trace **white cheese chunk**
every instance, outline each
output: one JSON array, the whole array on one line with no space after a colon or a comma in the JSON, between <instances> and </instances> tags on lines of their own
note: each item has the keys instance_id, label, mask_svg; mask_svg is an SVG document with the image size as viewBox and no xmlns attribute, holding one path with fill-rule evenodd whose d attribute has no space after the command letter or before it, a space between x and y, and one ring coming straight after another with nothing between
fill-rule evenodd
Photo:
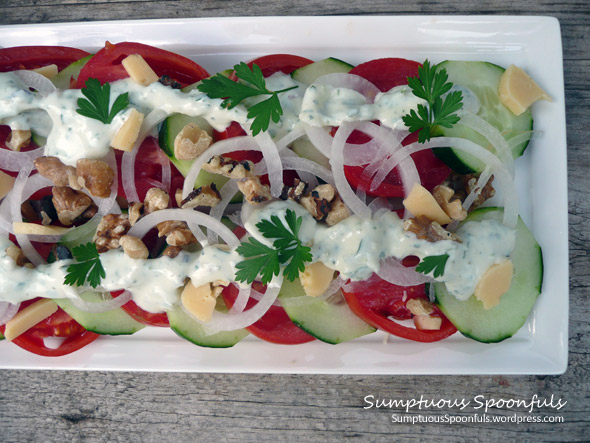
<instances>
[{"instance_id":1,"label":"white cheese chunk","mask_svg":"<svg viewBox=\"0 0 590 443\"><path fill-rule=\"evenodd\" d=\"M181 302L185 309L198 319L204 322L210 321L217 302L210 283L209 283L196 287L189 281L186 285L181 295Z\"/></svg>"},{"instance_id":2,"label":"white cheese chunk","mask_svg":"<svg viewBox=\"0 0 590 443\"><path fill-rule=\"evenodd\" d=\"M420 184L416 183L407 197L403 201L404 207L410 211L415 216L425 216L429 219L437 222L441 225L451 223L451 219L444 211L430 192Z\"/></svg>"},{"instance_id":3,"label":"white cheese chunk","mask_svg":"<svg viewBox=\"0 0 590 443\"><path fill-rule=\"evenodd\" d=\"M56 64L52 64L50 65L49 65L34 69L32 71L42 75L47 78L50 79L56 76L58 72L58 68Z\"/></svg>"},{"instance_id":4,"label":"white cheese chunk","mask_svg":"<svg viewBox=\"0 0 590 443\"><path fill-rule=\"evenodd\" d=\"M317 262L310 265L306 266L304 271L300 276L300 282L307 296L317 297L322 295L325 293L333 279L335 271L327 267L321 262Z\"/></svg>"},{"instance_id":5,"label":"white cheese chunk","mask_svg":"<svg viewBox=\"0 0 590 443\"><path fill-rule=\"evenodd\" d=\"M126 151L131 151L139 135L139 132L145 115L136 110L133 107L126 121L112 139L111 146L115 149Z\"/></svg>"},{"instance_id":6,"label":"white cheese chunk","mask_svg":"<svg viewBox=\"0 0 590 443\"><path fill-rule=\"evenodd\" d=\"M516 115L519 115L526 111L535 101L542 99L552 101L549 96L535 81L520 68L514 65L510 65L502 75L499 86L499 96L502 103Z\"/></svg>"},{"instance_id":7,"label":"white cheese chunk","mask_svg":"<svg viewBox=\"0 0 590 443\"><path fill-rule=\"evenodd\" d=\"M158 76L143 58L140 54L133 54L123 59L121 63L131 78L137 83L144 86L147 86L159 80Z\"/></svg>"},{"instance_id":8,"label":"white cheese chunk","mask_svg":"<svg viewBox=\"0 0 590 443\"><path fill-rule=\"evenodd\" d=\"M15 178L2 171L0 171L0 199L4 198L13 187L14 186Z\"/></svg>"},{"instance_id":9,"label":"white cheese chunk","mask_svg":"<svg viewBox=\"0 0 590 443\"><path fill-rule=\"evenodd\" d=\"M491 266L481 278L477 285L474 293L475 297L483 303L484 309L490 309L499 304L501 296L508 291L511 285L513 273L513 265L510 260L506 260L498 264Z\"/></svg>"},{"instance_id":10,"label":"white cheese chunk","mask_svg":"<svg viewBox=\"0 0 590 443\"><path fill-rule=\"evenodd\" d=\"M68 232L72 228L68 228L56 226L49 226L41 225L33 223L17 222L13 222L13 230L15 234L34 235L62 235Z\"/></svg>"}]
</instances>

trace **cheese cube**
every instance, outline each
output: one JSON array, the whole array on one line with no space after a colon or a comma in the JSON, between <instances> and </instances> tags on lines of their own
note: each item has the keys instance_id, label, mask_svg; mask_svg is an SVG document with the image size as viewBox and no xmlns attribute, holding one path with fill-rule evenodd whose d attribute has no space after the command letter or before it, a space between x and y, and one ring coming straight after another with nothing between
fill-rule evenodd
<instances>
[{"instance_id":1,"label":"cheese cube","mask_svg":"<svg viewBox=\"0 0 590 443\"><path fill-rule=\"evenodd\" d=\"M335 271L327 267L321 262L317 262L310 265L305 266L305 270L300 276L300 282L307 296L317 297L323 295L326 291L334 278Z\"/></svg>"},{"instance_id":2,"label":"cheese cube","mask_svg":"<svg viewBox=\"0 0 590 443\"><path fill-rule=\"evenodd\" d=\"M44 299L30 305L15 315L11 320L7 322L4 335L7 340L11 341L19 336L37 324L57 311L58 307L54 301L49 299Z\"/></svg>"},{"instance_id":3,"label":"cheese cube","mask_svg":"<svg viewBox=\"0 0 590 443\"><path fill-rule=\"evenodd\" d=\"M516 115L519 115L526 111L533 103L540 99L551 101L551 99L543 89L539 87L535 81L520 68L514 65L510 65L502 75L499 86L499 96L502 103Z\"/></svg>"},{"instance_id":4,"label":"cheese cube","mask_svg":"<svg viewBox=\"0 0 590 443\"><path fill-rule=\"evenodd\" d=\"M111 146L115 149L126 151L131 151L138 137L144 118L144 114L140 113L136 109L132 108L130 113L127 119L117 133L116 133L111 142Z\"/></svg>"},{"instance_id":5,"label":"cheese cube","mask_svg":"<svg viewBox=\"0 0 590 443\"><path fill-rule=\"evenodd\" d=\"M58 68L56 64L52 64L50 65L49 65L34 69L32 71L42 75L47 78L50 79L56 76L58 72Z\"/></svg>"},{"instance_id":6,"label":"cheese cube","mask_svg":"<svg viewBox=\"0 0 590 443\"><path fill-rule=\"evenodd\" d=\"M506 260L498 264L492 265L481 278L477 285L474 293L475 297L483 303L484 310L491 309L500 303L501 296L508 291L511 285L513 273L513 265L510 260Z\"/></svg>"},{"instance_id":7,"label":"cheese cube","mask_svg":"<svg viewBox=\"0 0 590 443\"><path fill-rule=\"evenodd\" d=\"M185 309L198 319L201 321L206 322L210 320L216 305L216 298L215 293L212 289L211 284L209 283L196 287L189 281L186 285L181 295L181 302Z\"/></svg>"},{"instance_id":8,"label":"cheese cube","mask_svg":"<svg viewBox=\"0 0 590 443\"><path fill-rule=\"evenodd\" d=\"M413 319L414 324L418 330L440 330L442 323L442 319L439 317L435 317L428 315L415 315Z\"/></svg>"},{"instance_id":9,"label":"cheese cube","mask_svg":"<svg viewBox=\"0 0 590 443\"><path fill-rule=\"evenodd\" d=\"M14 186L15 178L2 171L0 171L0 199L4 198L13 187Z\"/></svg>"},{"instance_id":10,"label":"cheese cube","mask_svg":"<svg viewBox=\"0 0 590 443\"><path fill-rule=\"evenodd\" d=\"M143 58L140 54L132 54L122 60L122 64L129 75L135 82L144 86L147 86L159 80L158 76Z\"/></svg>"},{"instance_id":11,"label":"cheese cube","mask_svg":"<svg viewBox=\"0 0 590 443\"><path fill-rule=\"evenodd\" d=\"M451 223L451 219L444 211L430 192L420 184L416 183L409 194L403 201L404 207L410 211L415 216L425 216L429 219L437 222L441 225Z\"/></svg>"}]
</instances>

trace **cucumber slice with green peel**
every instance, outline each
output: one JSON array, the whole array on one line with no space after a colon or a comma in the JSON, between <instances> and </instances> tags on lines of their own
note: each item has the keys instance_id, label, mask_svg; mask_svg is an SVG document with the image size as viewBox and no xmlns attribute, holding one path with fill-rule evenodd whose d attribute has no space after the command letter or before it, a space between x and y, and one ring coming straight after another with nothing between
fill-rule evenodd
<instances>
[{"instance_id":1,"label":"cucumber slice with green peel","mask_svg":"<svg viewBox=\"0 0 590 443\"><path fill-rule=\"evenodd\" d=\"M486 62L464 61L444 61L437 67L446 69L449 81L456 85L466 87L476 95L480 102L480 108L477 115L499 130L506 140L518 135L532 131L533 127L533 119L530 109L517 116L501 103L498 93L499 83L505 69L497 65ZM438 149L432 150L435 154L455 171L464 174L481 172L485 166L482 162L470 155L451 148ZM484 136L465 126L460 121L451 128L439 127L435 128L433 135L465 138L489 149L491 144ZM528 140L512 148L513 158L521 157L528 144Z\"/></svg>"},{"instance_id":2,"label":"cucumber slice with green peel","mask_svg":"<svg viewBox=\"0 0 590 443\"><path fill-rule=\"evenodd\" d=\"M503 294L498 305L488 310L483 308L483 304L472 295L467 301L460 301L447 292L445 285L441 283L434 284L434 290L437 304L445 315L463 335L478 341L486 343L495 343L513 336L525 323L532 308L541 291L543 276L543 264L541 248L522 220L519 217L516 236L516 244L510 258L513 264L514 270L512 282L508 292ZM472 212L464 222L491 219L502 221L503 213L502 208L482 208Z\"/></svg>"},{"instance_id":3,"label":"cucumber slice with green peel","mask_svg":"<svg viewBox=\"0 0 590 443\"><path fill-rule=\"evenodd\" d=\"M80 309L75 306L70 299L55 299L56 304L87 330L103 335L130 335L144 328L146 326L130 317L121 307L107 312L99 313L87 312ZM104 300L103 295L95 292L87 292L80 295L82 299L88 302L99 302ZM105 296L112 298L109 294Z\"/></svg>"},{"instance_id":4,"label":"cucumber slice with green peel","mask_svg":"<svg viewBox=\"0 0 590 443\"><path fill-rule=\"evenodd\" d=\"M326 343L335 344L344 342L375 332L375 329L363 321L352 312L344 300L334 303L306 296L300 282L297 278L294 282L284 280L278 297L282 301L283 308L291 320L299 327L309 334ZM303 300L297 297L306 297Z\"/></svg>"},{"instance_id":5,"label":"cucumber slice with green peel","mask_svg":"<svg viewBox=\"0 0 590 443\"><path fill-rule=\"evenodd\" d=\"M85 57L72 63L62 70L54 77L51 80L54 85L58 88L62 90L71 89L70 82L72 76L76 81L81 70L86 64L90 59L93 55L89 55Z\"/></svg>"},{"instance_id":6,"label":"cucumber slice with green peel","mask_svg":"<svg viewBox=\"0 0 590 443\"><path fill-rule=\"evenodd\" d=\"M5 339L5 338L1 332L0 335L0 341Z\"/></svg>"},{"instance_id":7,"label":"cucumber slice with green peel","mask_svg":"<svg viewBox=\"0 0 590 443\"><path fill-rule=\"evenodd\" d=\"M178 305L167 312L168 317L171 329L179 336L199 346L215 348L227 348L233 346L249 334L247 330L243 329L239 329L234 331L223 331L212 334L208 334L204 327L198 322L185 313L181 306ZM220 297L216 308L223 312L227 312L227 308Z\"/></svg>"},{"instance_id":8,"label":"cucumber slice with green peel","mask_svg":"<svg viewBox=\"0 0 590 443\"><path fill-rule=\"evenodd\" d=\"M38 147L45 146L47 139L46 137L39 135L33 132L31 135L31 141Z\"/></svg>"},{"instance_id":9,"label":"cucumber slice with green peel","mask_svg":"<svg viewBox=\"0 0 590 443\"><path fill-rule=\"evenodd\" d=\"M324 75L332 73L348 73L355 66L341 60L331 57L323 59L297 69L291 73L292 78L297 81L307 84L311 84L318 78Z\"/></svg>"}]
</instances>

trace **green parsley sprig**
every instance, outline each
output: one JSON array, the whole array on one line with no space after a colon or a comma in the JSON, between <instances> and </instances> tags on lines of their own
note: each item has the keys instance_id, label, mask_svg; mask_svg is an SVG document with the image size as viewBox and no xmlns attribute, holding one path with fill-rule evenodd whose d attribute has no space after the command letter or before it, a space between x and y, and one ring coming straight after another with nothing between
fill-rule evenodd
<instances>
[{"instance_id":1,"label":"green parsley sprig","mask_svg":"<svg viewBox=\"0 0 590 443\"><path fill-rule=\"evenodd\" d=\"M100 283L102 278L106 276L105 270L101 263L99 254L94 243L91 242L72 248L72 254L76 262L68 266L66 275L63 284L75 286L82 286L87 282L91 287L96 288Z\"/></svg>"},{"instance_id":2,"label":"green parsley sprig","mask_svg":"<svg viewBox=\"0 0 590 443\"><path fill-rule=\"evenodd\" d=\"M462 101L463 97L461 91L455 91L448 93L453 85L448 79L446 68L439 69L437 65L431 66L429 61L425 60L423 66L418 69L418 77L408 77L408 83L414 95L427 101L428 106L418 104L417 111L412 109L409 114L402 117L403 121L408 128L410 132L420 131L417 138L420 143L430 140L433 128L440 125L449 128L456 124L461 118L455 113L463 107ZM443 99L443 94L447 94Z\"/></svg>"},{"instance_id":3,"label":"green parsley sprig","mask_svg":"<svg viewBox=\"0 0 590 443\"><path fill-rule=\"evenodd\" d=\"M95 78L88 78L85 84L85 88L80 89L82 93L86 98L79 98L77 102L78 107L75 112L87 117L98 120L105 124L109 124L117 114L129 105L128 92L118 95L109 111L110 95L110 84L106 83L101 86L100 81Z\"/></svg>"},{"instance_id":4,"label":"green parsley sprig","mask_svg":"<svg viewBox=\"0 0 590 443\"><path fill-rule=\"evenodd\" d=\"M275 239L271 248L252 237L237 248L237 252L246 259L237 264L236 280L251 284L260 273L263 285L269 283L274 275L279 275L281 265L286 265L283 274L289 281L294 281L305 268L305 263L312 261L311 249L303 244L299 238L299 231L303 218L297 216L294 210L287 209L285 217L286 227L278 216L272 215L270 220L263 220L255 225L266 239Z\"/></svg>"},{"instance_id":5,"label":"green parsley sprig","mask_svg":"<svg viewBox=\"0 0 590 443\"><path fill-rule=\"evenodd\" d=\"M416 271L421 273L426 274L433 272L434 279L443 275L444 275L445 268L449 255L444 253L443 255L433 256L428 256L423 258L416 268Z\"/></svg>"},{"instance_id":6,"label":"green parsley sprig","mask_svg":"<svg viewBox=\"0 0 590 443\"><path fill-rule=\"evenodd\" d=\"M251 127L253 135L268 129L271 120L278 123L283 111L277 94L297 88L299 86L294 86L276 91L272 91L267 88L264 76L259 66L253 63L251 70L246 63L242 62L234 66L235 76L243 82L236 82L219 73L205 80L198 86L198 90L205 93L211 98L223 98L222 107L231 109L243 102L247 98L264 95L271 95L267 99L263 100L248 108L248 118L254 118Z\"/></svg>"}]
</instances>

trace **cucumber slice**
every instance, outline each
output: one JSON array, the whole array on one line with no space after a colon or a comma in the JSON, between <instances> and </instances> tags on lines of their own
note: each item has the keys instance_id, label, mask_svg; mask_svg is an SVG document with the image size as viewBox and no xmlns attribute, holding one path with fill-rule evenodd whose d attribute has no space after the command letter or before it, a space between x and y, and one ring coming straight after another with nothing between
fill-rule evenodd
<instances>
[{"instance_id":1,"label":"cucumber slice","mask_svg":"<svg viewBox=\"0 0 590 443\"><path fill-rule=\"evenodd\" d=\"M0 341L5 339L5 338L1 332L0 335Z\"/></svg>"},{"instance_id":2,"label":"cucumber slice","mask_svg":"<svg viewBox=\"0 0 590 443\"><path fill-rule=\"evenodd\" d=\"M317 61L293 71L291 75L294 80L310 85L318 78L324 75L332 73L348 73L354 66L341 60L331 57Z\"/></svg>"},{"instance_id":3,"label":"cucumber slice","mask_svg":"<svg viewBox=\"0 0 590 443\"><path fill-rule=\"evenodd\" d=\"M37 134L33 132L31 135L31 141L38 147L44 146L46 144L47 138L43 136Z\"/></svg>"},{"instance_id":4,"label":"cucumber slice","mask_svg":"<svg viewBox=\"0 0 590 443\"><path fill-rule=\"evenodd\" d=\"M74 306L71 300L67 299L55 299L56 304L72 317L86 329L95 333L105 335L130 335L144 328L146 326L135 320L125 312L121 307L104 313L95 313L83 311ZM84 300L90 302L99 302L103 300L101 294L94 292L87 292L80 295Z\"/></svg>"},{"instance_id":5,"label":"cucumber slice","mask_svg":"<svg viewBox=\"0 0 590 443\"><path fill-rule=\"evenodd\" d=\"M508 292L502 295L500 304L493 308L485 310L482 303L473 296L465 301L459 301L452 295L448 293L443 283L436 283L434 286L436 301L442 311L462 334L475 340L486 343L493 343L501 341L514 335L524 324L541 290L543 275L543 264L541 248L520 217L517 225L516 244L511 256L514 268L514 273L511 286ZM495 219L501 222L504 211L500 208L482 208L472 212L464 222L476 220Z\"/></svg>"},{"instance_id":6,"label":"cucumber slice","mask_svg":"<svg viewBox=\"0 0 590 443\"><path fill-rule=\"evenodd\" d=\"M62 90L70 89L70 81L73 76L76 81L81 70L90 59L92 55L87 56L74 62L59 72L56 76L51 79L52 83L58 88Z\"/></svg>"},{"instance_id":7,"label":"cucumber slice","mask_svg":"<svg viewBox=\"0 0 590 443\"><path fill-rule=\"evenodd\" d=\"M247 330L243 329L232 331L224 331L208 335L204 327L199 323L186 314L180 305L179 305L167 312L168 317L171 329L179 336L199 346L215 348L227 348L233 346L249 334ZM227 312L227 308L220 297L216 309Z\"/></svg>"},{"instance_id":8,"label":"cucumber slice","mask_svg":"<svg viewBox=\"0 0 590 443\"><path fill-rule=\"evenodd\" d=\"M353 313L343 299L340 303L332 303L306 296L300 282L298 278L293 283L285 279L278 295L283 304L283 308L292 321L299 327L309 334L326 343L336 344L351 340L376 331L374 328L364 322ZM305 297L309 299L301 303L301 299L294 301L288 301L298 297Z\"/></svg>"},{"instance_id":9,"label":"cucumber slice","mask_svg":"<svg viewBox=\"0 0 590 443\"><path fill-rule=\"evenodd\" d=\"M330 163L328 158L317 149L311 142L307 136L302 136L294 141L291 145L291 149L300 157L308 159L313 161L318 164L327 168L327 169L331 169Z\"/></svg>"},{"instance_id":10,"label":"cucumber slice","mask_svg":"<svg viewBox=\"0 0 590 443\"><path fill-rule=\"evenodd\" d=\"M530 109L519 116L515 115L500 102L498 91L500 79L505 69L497 65L486 62L462 61L444 61L438 67L446 69L450 82L466 87L475 93L480 102L480 109L477 114L500 131L506 140L517 135L533 130L533 119ZM481 172L485 166L481 161L468 154L449 148L436 149L432 152L457 172L465 174ZM485 147L489 146L487 139L476 132L464 126L460 122L451 128L437 127L434 133L438 135L466 138ZM528 140L514 147L512 152L514 158L521 157L528 144Z\"/></svg>"}]
</instances>

